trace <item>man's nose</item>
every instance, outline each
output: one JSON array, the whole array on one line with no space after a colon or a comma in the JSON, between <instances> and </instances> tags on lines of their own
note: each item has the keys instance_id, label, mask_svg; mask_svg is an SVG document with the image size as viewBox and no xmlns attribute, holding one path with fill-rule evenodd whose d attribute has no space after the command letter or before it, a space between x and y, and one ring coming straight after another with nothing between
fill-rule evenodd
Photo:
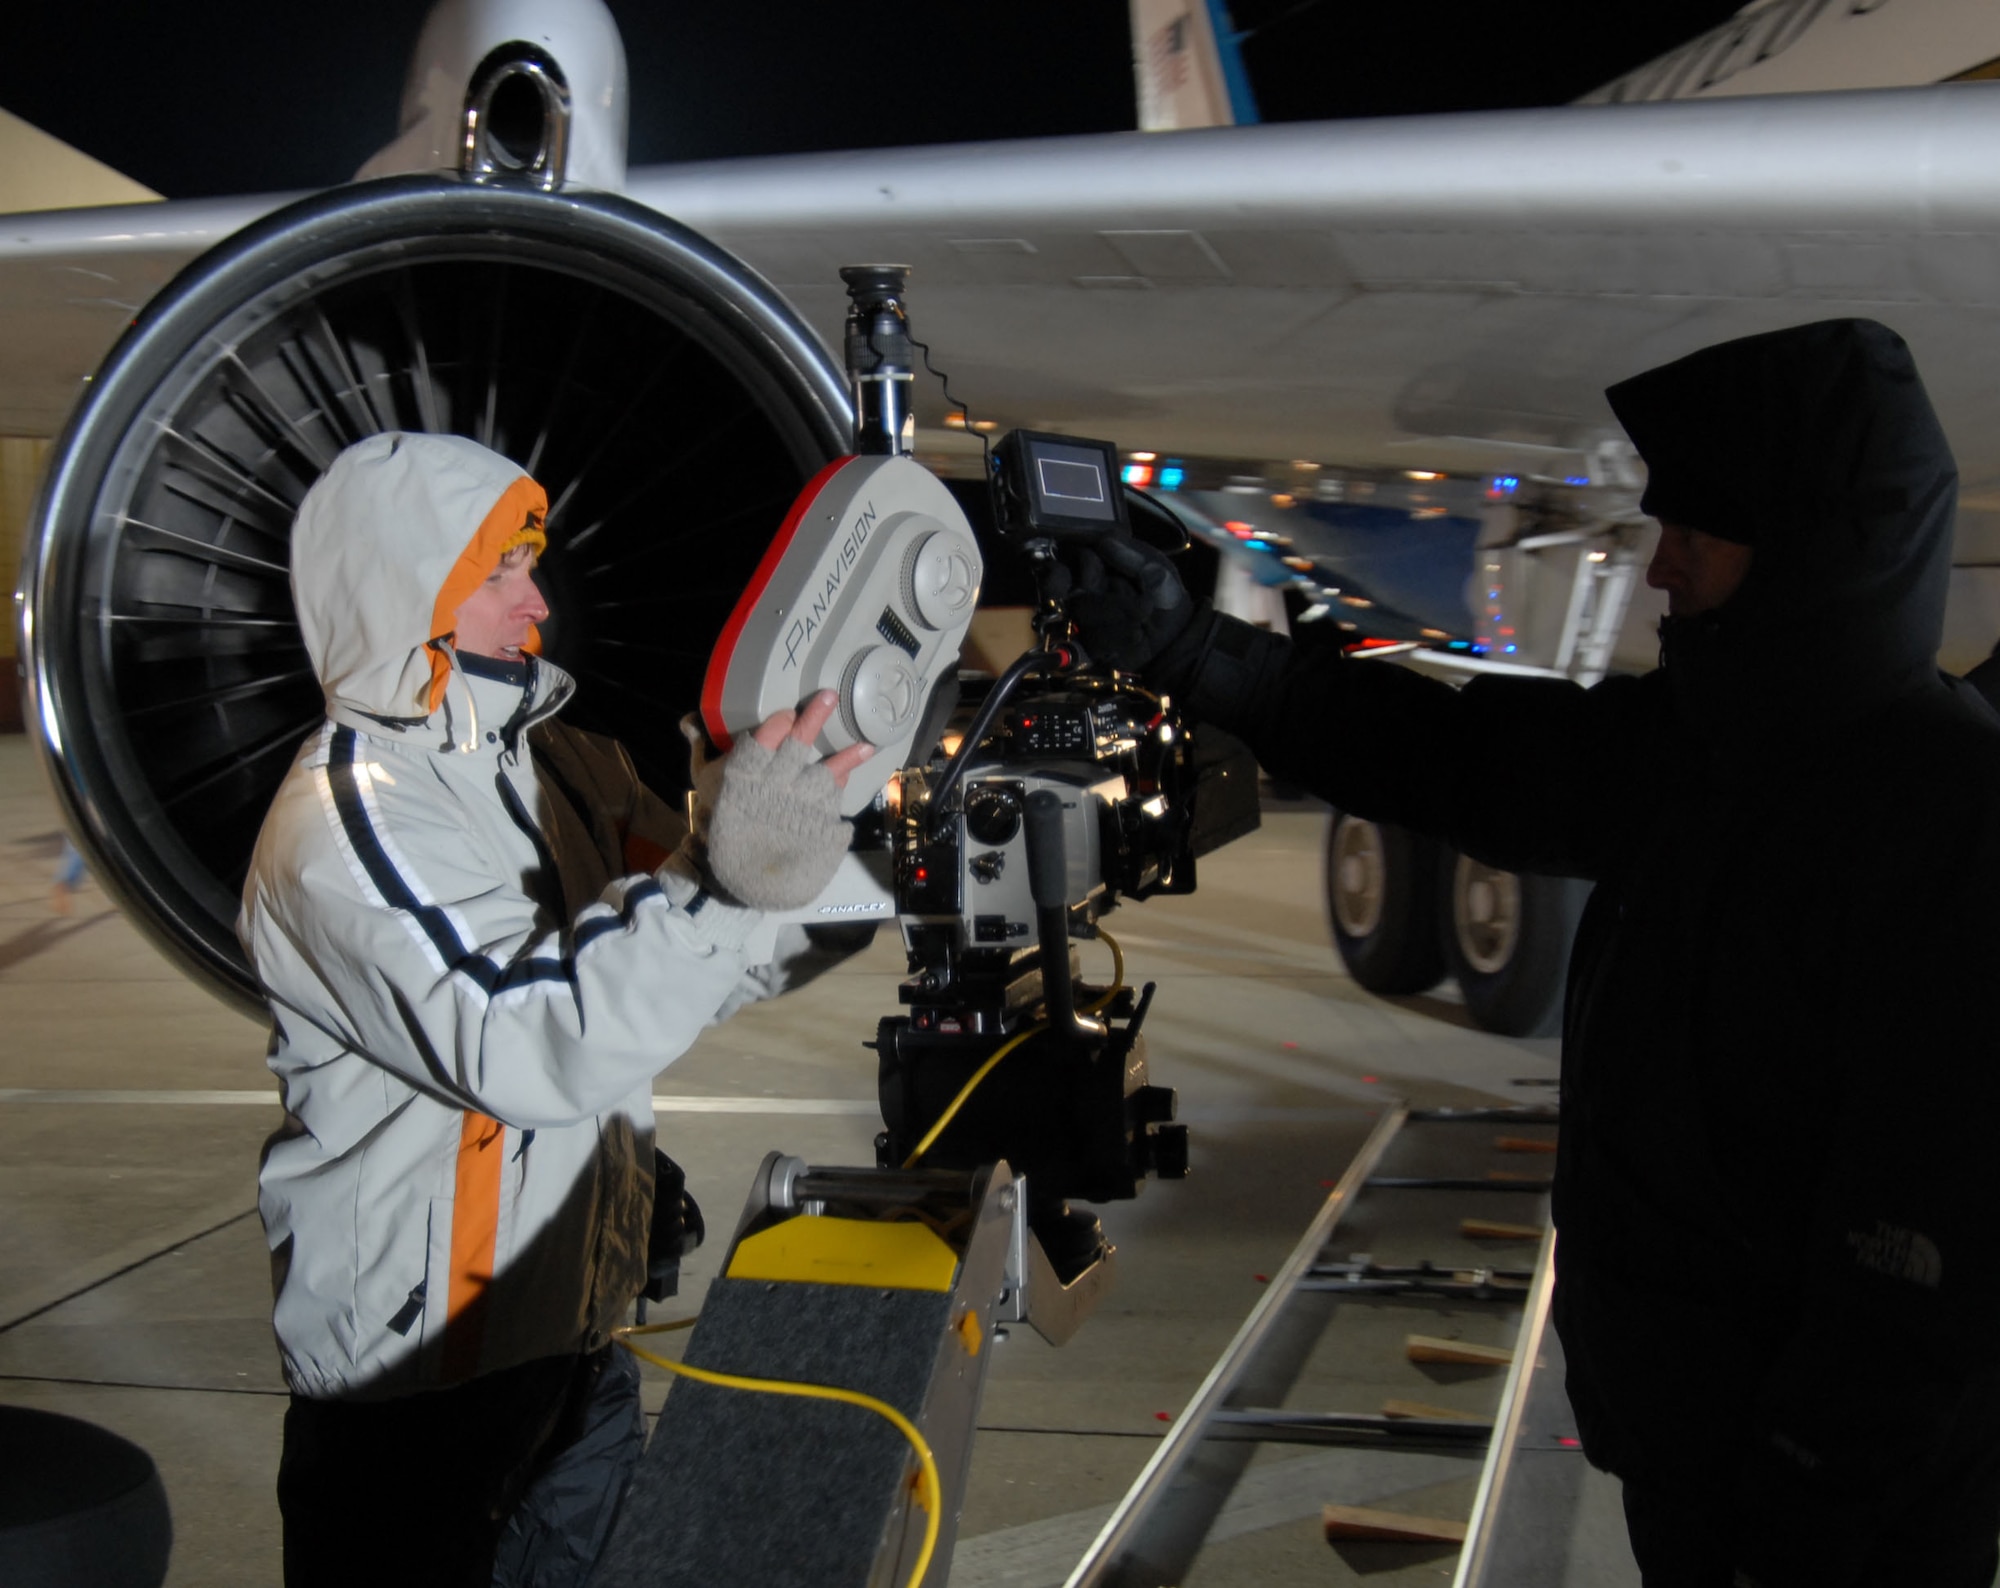
<instances>
[{"instance_id":1,"label":"man's nose","mask_svg":"<svg viewBox=\"0 0 2000 1588\"><path fill-rule=\"evenodd\" d=\"M519 615L535 622L540 622L548 616L549 609L539 587L531 581L517 607Z\"/></svg>"},{"instance_id":2,"label":"man's nose","mask_svg":"<svg viewBox=\"0 0 2000 1588\"><path fill-rule=\"evenodd\" d=\"M1681 581L1683 571L1679 540L1674 531L1663 527L1653 555L1649 562L1646 573L1646 582L1651 588L1669 590Z\"/></svg>"}]
</instances>

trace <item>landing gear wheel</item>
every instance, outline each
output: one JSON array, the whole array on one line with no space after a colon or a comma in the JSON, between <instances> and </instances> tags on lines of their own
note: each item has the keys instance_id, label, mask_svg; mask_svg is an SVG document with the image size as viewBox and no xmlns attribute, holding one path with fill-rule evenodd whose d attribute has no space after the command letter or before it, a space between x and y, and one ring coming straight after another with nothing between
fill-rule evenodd
<instances>
[{"instance_id":1,"label":"landing gear wheel","mask_svg":"<svg viewBox=\"0 0 2000 1588\"><path fill-rule=\"evenodd\" d=\"M1436 916L1436 881L1441 846L1434 840L1402 829L1335 811L1329 826L1325 863L1326 894L1335 944L1348 971L1361 986L1377 994L1400 995L1424 992L1438 983L1445 973Z\"/></svg>"},{"instance_id":2,"label":"landing gear wheel","mask_svg":"<svg viewBox=\"0 0 2000 1588\"><path fill-rule=\"evenodd\" d=\"M1572 880L1506 872L1464 856L1449 856L1440 868L1438 898L1443 957L1459 983L1470 1015L1481 1028L1507 1037L1554 1036L1560 1028L1569 951L1587 885Z\"/></svg>"}]
</instances>

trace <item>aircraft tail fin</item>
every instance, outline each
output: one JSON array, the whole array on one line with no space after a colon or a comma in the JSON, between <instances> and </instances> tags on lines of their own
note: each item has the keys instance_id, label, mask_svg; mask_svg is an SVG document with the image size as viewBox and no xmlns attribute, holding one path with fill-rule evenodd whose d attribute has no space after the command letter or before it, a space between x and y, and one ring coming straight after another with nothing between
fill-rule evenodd
<instances>
[{"instance_id":1,"label":"aircraft tail fin","mask_svg":"<svg viewBox=\"0 0 2000 1588\"><path fill-rule=\"evenodd\" d=\"M161 195L5 110L0 110L0 213L8 213L145 202L161 199Z\"/></svg>"},{"instance_id":2,"label":"aircraft tail fin","mask_svg":"<svg viewBox=\"0 0 2000 1588\"><path fill-rule=\"evenodd\" d=\"M1162 131L1256 123L1258 116L1225 0L1128 0L1140 131Z\"/></svg>"}]
</instances>

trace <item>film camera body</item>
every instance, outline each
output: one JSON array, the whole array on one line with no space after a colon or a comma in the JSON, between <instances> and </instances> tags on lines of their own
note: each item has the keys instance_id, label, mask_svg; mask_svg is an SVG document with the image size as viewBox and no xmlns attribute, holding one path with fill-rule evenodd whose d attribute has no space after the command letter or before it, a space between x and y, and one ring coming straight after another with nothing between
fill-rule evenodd
<instances>
[{"instance_id":1,"label":"film camera body","mask_svg":"<svg viewBox=\"0 0 2000 1588\"><path fill-rule=\"evenodd\" d=\"M841 921L897 915L911 972L899 991L904 1010L878 1027L879 1170L967 1171L1004 1160L1026 1184L1026 1223L1062 1284L1069 1285L1109 1256L1097 1219L1068 1205L1133 1197L1148 1174L1174 1179L1187 1173L1188 1145L1171 1090L1150 1084L1141 1033L1152 991L1085 981L1072 939L1098 937L1098 920L1121 900L1193 891L1196 855L1256 825L1255 766L1238 746L1204 754L1167 702L1129 677L1090 663L1057 599L1038 599L1034 646L990 682L958 673L959 650L988 560L1014 559L1043 589L1062 542L1133 533L1137 515L1154 537L1180 535L1166 511L1120 485L1117 453L1109 442L1016 430L996 446L984 481L957 495L910 457L914 363L900 266L849 267L846 353L856 415L855 451L807 487L728 629L703 700L712 738L829 686L842 698L821 750L869 739L879 752L847 785L857 832L855 862L804 918Z\"/></svg>"},{"instance_id":2,"label":"film camera body","mask_svg":"<svg viewBox=\"0 0 2000 1588\"><path fill-rule=\"evenodd\" d=\"M908 1013L882 1021L878 1032L879 1096L886 1128L877 1141L878 1163L966 1166L1003 1158L1026 1180L1029 1224L1062 1279L1087 1269L1104 1251L1099 1221L1067 1205L1131 1198L1148 1174L1177 1179L1188 1171L1187 1128L1174 1122L1175 1094L1149 1081L1142 1030L1153 990L1093 985L1082 978L1073 939L1097 936L1099 919L1120 901L1194 889L1197 782L1193 743L1158 696L1084 658L1056 604L1037 612L1041 642L992 683L951 755L903 771L899 817L892 825L895 897L911 973L899 991ZM1131 533L1112 448L1102 443L1016 431L999 444L994 493L999 546L1040 563L1053 557L1058 536ZM1005 1049L931 1143L925 1139L964 1089Z\"/></svg>"}]
</instances>

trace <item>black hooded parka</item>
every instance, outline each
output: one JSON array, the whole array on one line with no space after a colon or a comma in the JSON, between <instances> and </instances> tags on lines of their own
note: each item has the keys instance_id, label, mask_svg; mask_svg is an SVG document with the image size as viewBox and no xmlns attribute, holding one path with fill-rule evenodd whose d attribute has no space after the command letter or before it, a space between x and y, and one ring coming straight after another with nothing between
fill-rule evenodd
<instances>
[{"instance_id":1,"label":"black hooded parka","mask_svg":"<svg viewBox=\"0 0 2000 1588\"><path fill-rule=\"evenodd\" d=\"M1649 512L1753 546L1745 581L1716 612L1664 623L1662 668L1597 684L1484 676L1459 691L1403 669L1302 650L1230 620L1205 616L1151 671L1197 716L1244 736L1272 776L1297 781L1351 812L1432 833L1490 865L1594 880L1572 954L1564 1028L1555 1312L1586 1452L1596 1464L1710 1517L1738 1564L1764 1585L1927 1582L1923 1561L1991 1550L2000 1528L2000 722L1937 669L1956 489L1956 469L1904 343L1883 325L1829 321L1715 346L1611 388L1612 405L1650 467Z\"/></svg>"}]
</instances>

